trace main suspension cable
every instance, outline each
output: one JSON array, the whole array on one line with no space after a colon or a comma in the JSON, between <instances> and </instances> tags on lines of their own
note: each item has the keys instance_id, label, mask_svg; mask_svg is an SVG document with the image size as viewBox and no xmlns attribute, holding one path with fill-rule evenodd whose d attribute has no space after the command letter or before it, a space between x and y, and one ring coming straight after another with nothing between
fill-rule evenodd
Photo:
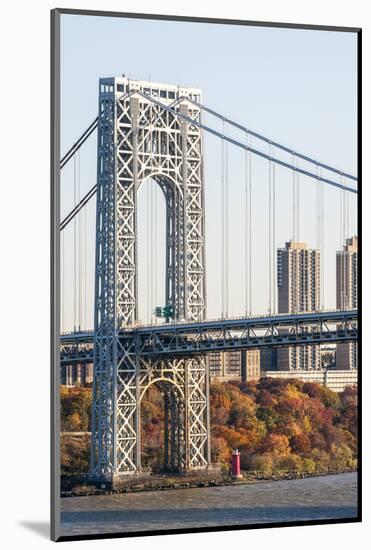
<instances>
[{"instance_id":1,"label":"main suspension cable","mask_svg":"<svg viewBox=\"0 0 371 550\"><path fill-rule=\"evenodd\" d=\"M60 225L60 231L64 230L67 226L75 217L80 211L91 199L96 193L97 189L97 185L93 186L80 201L80 203L76 204L73 208L65 217L62 221Z\"/></svg>"},{"instance_id":2,"label":"main suspension cable","mask_svg":"<svg viewBox=\"0 0 371 550\"><path fill-rule=\"evenodd\" d=\"M245 149L247 148L246 144L229 136L224 135L220 132L204 124L193 119L189 116L185 114L175 110L170 106L165 105L156 99L149 96L137 90L137 94L147 99L164 110L172 113L176 117L220 138L222 138L227 142L240 148ZM276 157L273 161L277 164L290 169L293 169L297 172L310 177L316 179L316 174L297 166L294 167L290 164ZM249 148L251 152L269 161L269 154L254 148ZM336 187L341 187L338 182L322 177L321 180ZM345 177L357 181L357 178L339 170L333 169L336 173L341 174ZM345 185L346 190L353 193L357 193L357 189ZM278 147L280 145L269 140L267 141ZM317 160L311 159L314 164L317 164ZM288 152L293 153L290 148Z\"/></svg>"},{"instance_id":3,"label":"main suspension cable","mask_svg":"<svg viewBox=\"0 0 371 550\"><path fill-rule=\"evenodd\" d=\"M186 115L176 111L170 106L168 106L141 92L137 91L136 93L149 100L153 103L161 107L165 110L173 114L174 116L210 133L238 147L248 150L254 154L268 160L269 156L265 153L240 142L230 137L225 136L221 133L207 126L192 119ZM68 214L61 224L60 229L63 230L79 211L94 195L97 189L95 184L83 198L80 204L75 205L73 210ZM290 148L286 151L292 153L293 157L296 155L304 160L308 160L326 169L339 174L343 174L346 178L357 181L356 177L328 166L313 159L310 159L298 153L293 153ZM317 180L316 174L293 165L278 158L275 158L274 163ZM321 181L327 184L340 188L341 186L335 181L320 176ZM357 193L357 189L348 186L344 186L345 190L352 193ZM276 147L284 148L279 144L271 142ZM250 131L251 136L257 134ZM73 151L70 157L74 156L75 151Z\"/></svg>"},{"instance_id":4,"label":"main suspension cable","mask_svg":"<svg viewBox=\"0 0 371 550\"><path fill-rule=\"evenodd\" d=\"M228 124L240 130L245 133L248 132L252 136L281 150L305 161L321 167L322 168L352 180L357 181L356 177L352 175L328 165L320 162L306 155L294 151L290 148L272 140L252 130L247 128L202 104L190 98L183 98L185 99L207 112L220 119L223 119Z\"/></svg>"},{"instance_id":5,"label":"main suspension cable","mask_svg":"<svg viewBox=\"0 0 371 550\"><path fill-rule=\"evenodd\" d=\"M94 120L83 133L80 137L72 146L60 160L60 169L62 169L82 146L94 131L97 127L98 123L98 116Z\"/></svg>"}]
</instances>

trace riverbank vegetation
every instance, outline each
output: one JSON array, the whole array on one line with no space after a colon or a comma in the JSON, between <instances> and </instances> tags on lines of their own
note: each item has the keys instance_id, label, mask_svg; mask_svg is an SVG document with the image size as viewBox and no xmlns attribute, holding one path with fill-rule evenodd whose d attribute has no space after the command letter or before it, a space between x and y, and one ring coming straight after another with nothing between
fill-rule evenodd
<instances>
[{"instance_id":1,"label":"riverbank vegetation","mask_svg":"<svg viewBox=\"0 0 371 550\"><path fill-rule=\"evenodd\" d=\"M256 382L242 383L215 383L210 386L210 409L212 433L212 461L220 463L224 472L228 471L232 450L238 448L241 454L241 468L248 472L260 472L266 476L273 476L283 471L313 473L354 469L357 465L357 390L351 387L339 394L315 384L292 380L263 378ZM63 387L61 393L61 429L63 434L61 440L62 473L67 474L88 472L90 435L83 433L90 431L91 388L67 388ZM142 403L142 463L155 471L161 468L163 457L163 404L160 392L153 385L146 393Z\"/></svg>"},{"instance_id":2,"label":"riverbank vegetation","mask_svg":"<svg viewBox=\"0 0 371 550\"><path fill-rule=\"evenodd\" d=\"M228 464L232 449L239 448L241 455L241 469L249 471L258 471L267 474L283 471L314 473L318 471L352 468L357 466L357 393L355 389L349 388L339 394L319 385L300 381L263 378L256 382L251 382L244 384L212 384L211 390L212 460Z\"/></svg>"}]
</instances>

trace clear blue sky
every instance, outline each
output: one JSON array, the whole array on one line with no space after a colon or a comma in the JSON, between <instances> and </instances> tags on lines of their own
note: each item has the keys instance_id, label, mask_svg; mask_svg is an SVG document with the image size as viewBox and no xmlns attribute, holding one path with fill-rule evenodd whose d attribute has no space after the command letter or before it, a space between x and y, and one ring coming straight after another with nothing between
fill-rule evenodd
<instances>
[{"instance_id":1,"label":"clear blue sky","mask_svg":"<svg viewBox=\"0 0 371 550\"><path fill-rule=\"evenodd\" d=\"M355 174L357 149L356 134L356 34L348 33L235 26L62 15L62 90L61 133L62 153L70 146L97 114L98 77L124 74L134 79L143 79L199 87L202 91L203 103L241 123L299 151ZM208 312L210 317L217 316L220 308L220 249L217 229L220 223L220 145L215 138L205 136L205 174L208 289ZM267 169L261 161L254 159L253 184L254 188L253 307L253 313L266 312L268 305ZM243 153L230 150L230 198L231 215L230 276L230 315L243 314L243 229L244 223L243 200ZM325 249L323 257L325 266L324 286L326 307L335 307L335 251L340 248L339 231L339 192L326 188ZM291 175L288 171L277 169L277 247L291 238ZM315 247L315 183L302 176L300 238ZM88 325L92 323L91 299L93 284L93 227L94 207L92 203L87 214L87 231L90 241L87 251L87 311ZM81 155L81 193L95 183L95 144L94 139ZM65 285L70 287L65 294L65 329L72 328L71 305L73 301L71 254L66 252ZM144 184L139 206L141 250L146 254L146 203L150 184ZM71 193L73 166L65 170L62 180L62 214L71 207L73 197ZM146 321L147 301L145 268L140 264L141 316ZM163 247L161 243L156 263L159 281L163 276ZM352 197L350 234L356 231L356 200ZM163 231L163 206L159 203L156 219L159 236ZM71 249L72 227L64 236L66 249ZM159 288L155 299L161 303L163 290Z\"/></svg>"}]
</instances>

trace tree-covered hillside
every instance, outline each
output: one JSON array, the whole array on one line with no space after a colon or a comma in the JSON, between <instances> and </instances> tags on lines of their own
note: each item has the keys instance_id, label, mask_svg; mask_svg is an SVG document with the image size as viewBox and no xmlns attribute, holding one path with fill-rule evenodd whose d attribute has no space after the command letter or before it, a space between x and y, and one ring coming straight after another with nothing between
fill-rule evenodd
<instances>
[{"instance_id":1,"label":"tree-covered hillside","mask_svg":"<svg viewBox=\"0 0 371 550\"><path fill-rule=\"evenodd\" d=\"M241 467L246 470L260 471L269 474L283 470L313 472L356 467L357 443L357 389L348 388L342 393L338 394L316 384L292 380L263 378L258 381L241 384L233 383L215 383L211 385L210 404L212 435L212 460L228 467L232 450L238 448L241 453ZM142 403L141 423L142 427L142 460L144 465L156 470L161 467L163 456L163 403L159 391L153 386L146 393ZM86 388L62 388L62 432L82 432L90 430L91 390ZM75 436L62 436L62 472L69 473L88 471L89 437L81 435Z\"/></svg>"},{"instance_id":2,"label":"tree-covered hillside","mask_svg":"<svg viewBox=\"0 0 371 550\"><path fill-rule=\"evenodd\" d=\"M229 462L231 449L238 448L241 453L241 468L248 470L256 470L268 473L278 470L311 471L352 467L356 467L357 443L357 394L355 389L347 388L343 393L338 394L318 385L299 381L263 378L259 381L245 384L213 384L211 388L211 400L212 452L214 461Z\"/></svg>"}]
</instances>

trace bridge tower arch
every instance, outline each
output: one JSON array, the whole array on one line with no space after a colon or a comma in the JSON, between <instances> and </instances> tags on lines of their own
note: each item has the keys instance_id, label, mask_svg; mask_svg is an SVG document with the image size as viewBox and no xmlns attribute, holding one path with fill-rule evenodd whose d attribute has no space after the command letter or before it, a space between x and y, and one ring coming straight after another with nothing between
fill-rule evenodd
<instances>
[{"instance_id":1,"label":"bridge tower arch","mask_svg":"<svg viewBox=\"0 0 371 550\"><path fill-rule=\"evenodd\" d=\"M171 378L181 390L176 397L182 396L184 413L179 414L180 432L184 434L183 469L204 469L210 465L209 380L205 358L158 360L149 360L140 356L136 339L129 330L138 320L137 235L137 192L142 181L150 176L159 184L165 194L167 215L166 270L166 301L173 307L174 318L195 321L204 319L206 311L202 137L199 127L178 118L166 105L199 123L200 109L187 99L200 100L199 90L116 77L100 79L97 150L97 215L95 277L95 322L91 463L91 473L97 479L113 482L122 476L139 473L141 468L140 445L140 399L146 384L159 377Z\"/></svg>"},{"instance_id":2,"label":"bridge tower arch","mask_svg":"<svg viewBox=\"0 0 371 550\"><path fill-rule=\"evenodd\" d=\"M159 373L158 377L143 383L140 398L141 404L144 395L151 386L156 386L160 393L163 399L164 411L164 436L163 447L164 461L162 466L163 470L173 471L182 471L185 467L186 461L185 412L184 385L178 385L177 377L169 376L163 376L164 373Z\"/></svg>"}]
</instances>

